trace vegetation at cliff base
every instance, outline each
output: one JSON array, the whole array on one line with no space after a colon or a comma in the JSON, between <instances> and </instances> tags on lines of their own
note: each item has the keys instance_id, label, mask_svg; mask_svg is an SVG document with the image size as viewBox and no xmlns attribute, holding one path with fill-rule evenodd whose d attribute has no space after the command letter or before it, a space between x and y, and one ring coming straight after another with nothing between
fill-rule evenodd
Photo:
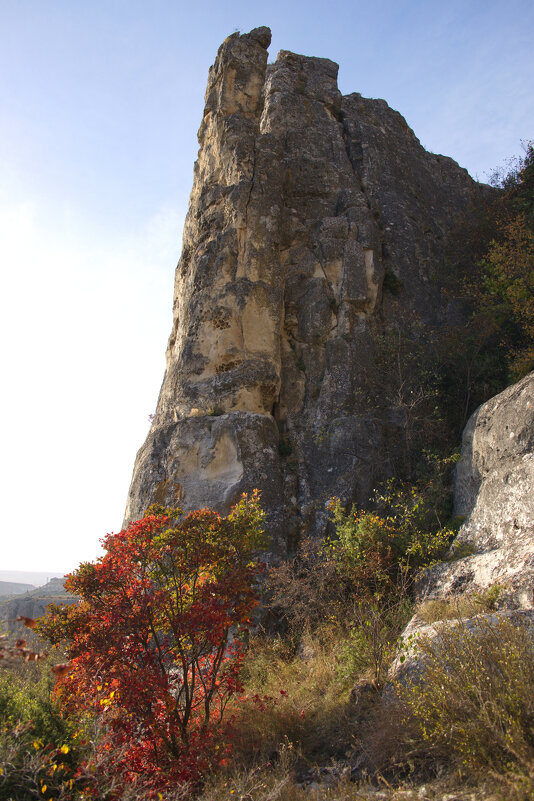
<instances>
[{"instance_id":1,"label":"vegetation at cliff base","mask_svg":"<svg viewBox=\"0 0 534 801\"><path fill-rule=\"evenodd\" d=\"M177 785L194 789L205 774L226 763L230 751L231 721L224 717L229 702L244 690L239 676L244 640L258 596L254 586L264 566L255 555L262 544L262 515L257 492L243 497L226 518L205 509L184 516L180 510L152 506L144 517L118 534L108 535L103 542L106 553L95 563L84 563L66 579L66 588L81 600L74 606L52 606L35 628L55 646L64 648L66 661L55 667L56 681L53 698L49 701L52 719L69 721L88 741L88 728L97 727L87 756L80 761L77 773L61 784L61 791L81 792L88 797L124 798L133 787L140 797L154 797ZM41 786L41 797L54 798L58 788L52 783ZM15 764L2 779L3 784L18 773ZM35 737L33 720L27 727ZM51 739L41 732L44 744Z\"/></svg>"},{"instance_id":2,"label":"vegetation at cliff base","mask_svg":"<svg viewBox=\"0 0 534 801\"><path fill-rule=\"evenodd\" d=\"M422 638L417 645L418 657L424 661L425 673L423 682L412 679L399 688L399 696L404 705L409 728L415 728L420 743L419 750L422 758L440 757L451 761L461 768L479 771L486 769L504 773L509 770L529 775L532 770L534 755L534 641L525 627L511 617L492 620L482 616L469 625L464 621L456 621L451 625L440 625L438 637Z\"/></svg>"},{"instance_id":3,"label":"vegetation at cliff base","mask_svg":"<svg viewBox=\"0 0 534 801\"><path fill-rule=\"evenodd\" d=\"M453 620L443 628L439 640L419 640L416 647L428 666L424 677L398 685L395 697L381 696L387 671L399 647L398 638L413 609L411 590L418 570L440 558L454 531L441 523L447 510L427 486L389 485L376 496L376 511L344 510L335 498L329 507L335 532L320 543L305 540L292 560L268 570L262 581L263 604L271 613L252 622L264 567L255 554L261 545L263 518L257 493L243 498L226 518L206 510L180 516L179 511L154 507L124 531L105 539L106 553L97 563L80 565L66 585L81 598L77 606L53 607L37 626L59 652L52 667L18 661L0 684L1 754L0 793L14 801L30 798L176 801L194 795L208 801L240 794L256 801L299 799L321 766L329 766L333 799L359 799L367 783L381 777L384 785L436 779L447 763L474 779L490 768L511 799L526 801L534 780L534 727L530 700L534 695L534 647L514 620L482 623L473 629ZM499 599L496 589L486 601L486 609Z\"/></svg>"}]
</instances>

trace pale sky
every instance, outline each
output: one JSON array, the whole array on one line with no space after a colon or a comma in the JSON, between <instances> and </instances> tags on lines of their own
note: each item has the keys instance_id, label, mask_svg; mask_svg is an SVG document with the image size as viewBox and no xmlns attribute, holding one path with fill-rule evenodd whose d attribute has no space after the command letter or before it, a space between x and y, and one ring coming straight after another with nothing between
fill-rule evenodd
<instances>
[{"instance_id":1,"label":"pale sky","mask_svg":"<svg viewBox=\"0 0 534 801\"><path fill-rule=\"evenodd\" d=\"M522 150L520 140L534 138L534 3L530 0L328 0L271 0L265 2L206 0L200 3L155 0L0 0L0 334L3 382L0 393L2 542L0 570L68 571L99 554L99 538L120 527L136 452L144 440L163 376L166 341L170 332L174 269L180 253L181 230L189 196L208 69L222 40L233 31L268 25L273 31L270 59L281 49L330 58L340 63L340 90L384 99L404 115L426 149L453 157L480 180Z\"/></svg>"}]
</instances>

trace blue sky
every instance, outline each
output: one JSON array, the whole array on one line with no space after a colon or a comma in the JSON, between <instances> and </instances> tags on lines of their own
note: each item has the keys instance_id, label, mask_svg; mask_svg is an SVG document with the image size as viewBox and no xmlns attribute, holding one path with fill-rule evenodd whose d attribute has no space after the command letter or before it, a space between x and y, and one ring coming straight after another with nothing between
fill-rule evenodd
<instances>
[{"instance_id":1,"label":"blue sky","mask_svg":"<svg viewBox=\"0 0 534 801\"><path fill-rule=\"evenodd\" d=\"M164 353L171 322L173 276L190 189L208 69L222 40L230 33L266 24L272 28L271 60L280 48L333 59L340 64L339 89L384 99L404 115L425 148L451 156L481 180L521 150L520 140L534 138L534 4L529 0L509 0L330 2L182 2L163 0L0 0L0 314L3 386L1 396L3 545L0 568L65 571L98 554L98 538L119 528L136 451L144 439L164 372Z\"/></svg>"}]
</instances>

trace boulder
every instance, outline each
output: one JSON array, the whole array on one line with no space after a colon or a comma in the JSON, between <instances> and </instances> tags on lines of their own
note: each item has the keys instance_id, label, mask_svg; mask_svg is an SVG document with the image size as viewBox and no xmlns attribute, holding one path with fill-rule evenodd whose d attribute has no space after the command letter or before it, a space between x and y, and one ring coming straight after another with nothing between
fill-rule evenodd
<instances>
[{"instance_id":1,"label":"boulder","mask_svg":"<svg viewBox=\"0 0 534 801\"><path fill-rule=\"evenodd\" d=\"M435 638L444 627L457 626L469 632L481 624L495 625L499 619L506 618L534 633L534 371L482 405L474 412L464 430L461 457L455 471L454 490L455 511L466 518L450 549L447 560L424 572L417 585L418 609L402 633L403 646L391 668L390 676L408 676L421 669L417 655L417 639L421 636Z\"/></svg>"},{"instance_id":2,"label":"boulder","mask_svg":"<svg viewBox=\"0 0 534 801\"><path fill-rule=\"evenodd\" d=\"M449 560L427 572L420 584L419 595L428 599L480 592L498 584L501 589L498 600L499 607L510 609L533 609L534 602L534 372L485 403L474 412L464 430L460 460L455 470L454 493L455 513L466 518L449 552Z\"/></svg>"}]
</instances>

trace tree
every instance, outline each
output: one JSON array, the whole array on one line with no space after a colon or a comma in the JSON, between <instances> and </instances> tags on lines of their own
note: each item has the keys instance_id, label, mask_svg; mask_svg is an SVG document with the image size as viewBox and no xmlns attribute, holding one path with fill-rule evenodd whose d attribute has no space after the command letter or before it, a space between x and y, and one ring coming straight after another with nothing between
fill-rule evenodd
<instances>
[{"instance_id":1,"label":"tree","mask_svg":"<svg viewBox=\"0 0 534 801\"><path fill-rule=\"evenodd\" d=\"M391 463L394 473L410 480L414 478L423 448L434 447L443 440L443 424L435 359L436 331L412 314L404 314L399 310L396 321L383 331L375 330L372 335L372 359L370 364L362 369L362 384L359 395L369 412L381 419L387 434L387 444L383 456Z\"/></svg>"},{"instance_id":2,"label":"tree","mask_svg":"<svg viewBox=\"0 0 534 801\"><path fill-rule=\"evenodd\" d=\"M66 640L69 662L58 672L57 691L65 710L74 715L95 714L103 720L107 733L99 749L114 752L112 767L124 783L151 793L178 781L196 783L212 762L223 759L226 752L221 724L228 701L239 692L240 637L251 623L251 614L258 600L254 586L262 565L253 555L260 544L263 515L257 491L249 497L245 495L226 518L206 509L183 516L180 510L151 506L144 518L129 525L127 529L104 538L105 555L94 563L84 563L66 579L66 589L81 598L76 606L52 608L38 627L54 644Z\"/></svg>"},{"instance_id":3,"label":"tree","mask_svg":"<svg viewBox=\"0 0 534 801\"><path fill-rule=\"evenodd\" d=\"M506 314L516 326L516 346L512 352L511 367L512 376L518 379L534 368L534 227L528 225L526 213L519 212L502 226L499 239L492 241L483 265L485 273L484 287L485 293L484 301L502 314Z\"/></svg>"},{"instance_id":4,"label":"tree","mask_svg":"<svg viewBox=\"0 0 534 801\"><path fill-rule=\"evenodd\" d=\"M496 222L496 229L480 265L482 269L482 285L478 303L479 307L488 312L496 319L501 320L500 327L509 332L510 351L508 360L512 379L517 380L534 368L534 142L524 143L525 156L514 161L503 175L498 175L497 182L503 191L501 215Z\"/></svg>"}]
</instances>

